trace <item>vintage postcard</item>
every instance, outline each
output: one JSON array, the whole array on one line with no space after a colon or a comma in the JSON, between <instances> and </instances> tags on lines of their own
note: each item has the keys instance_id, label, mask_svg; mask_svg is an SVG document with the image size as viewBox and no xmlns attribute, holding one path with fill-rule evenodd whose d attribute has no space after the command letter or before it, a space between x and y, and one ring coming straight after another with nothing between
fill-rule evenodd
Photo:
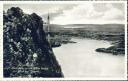
<instances>
[{"instance_id":1,"label":"vintage postcard","mask_svg":"<svg viewBox=\"0 0 128 81\"><path fill-rule=\"evenodd\" d=\"M21 1L19 2L4 2L0 3L1 8L0 12L1 28L0 26L2 32L0 33L1 37L1 59L2 57L1 64L1 76L3 80L126 80L127 76L127 2L125 1L67 1L59 2L55 1L37 2L39 1L27 2Z\"/></svg>"}]
</instances>

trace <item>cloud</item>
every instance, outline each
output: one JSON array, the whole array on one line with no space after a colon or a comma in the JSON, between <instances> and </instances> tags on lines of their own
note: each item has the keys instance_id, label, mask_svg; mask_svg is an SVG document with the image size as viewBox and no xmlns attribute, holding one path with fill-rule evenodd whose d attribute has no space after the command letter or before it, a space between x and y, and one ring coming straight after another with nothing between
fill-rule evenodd
<instances>
[{"instance_id":1,"label":"cloud","mask_svg":"<svg viewBox=\"0 0 128 81\"><path fill-rule=\"evenodd\" d=\"M45 22L49 11L51 22L51 23L56 24L99 24L116 23L124 23L124 10L125 12L124 7L124 3L85 3L83 4L8 4L4 5L4 10L6 10L11 7L20 7L24 12L29 14L33 13L37 13L38 15L42 16L43 20L45 20Z\"/></svg>"},{"instance_id":2,"label":"cloud","mask_svg":"<svg viewBox=\"0 0 128 81\"><path fill-rule=\"evenodd\" d=\"M48 12L53 13L55 13L59 11L64 10L72 9L75 5L76 4L4 4L4 10L7 11L7 9L11 8L12 7L21 7L19 8L23 9L24 12L29 14L34 13L36 13L40 15L47 14Z\"/></svg>"},{"instance_id":3,"label":"cloud","mask_svg":"<svg viewBox=\"0 0 128 81\"><path fill-rule=\"evenodd\" d=\"M106 20L123 20L124 18L124 13L120 10L116 8L111 8L110 10L105 12L103 17L102 18Z\"/></svg>"},{"instance_id":4,"label":"cloud","mask_svg":"<svg viewBox=\"0 0 128 81\"><path fill-rule=\"evenodd\" d=\"M112 6L114 5L109 3L103 4L98 4L94 3L96 4L90 3L92 4L87 4L79 5L75 7L71 10L65 10L62 12L64 13L55 18L54 19L52 22L52 23L61 24L100 24L115 23L124 23L124 15L123 11L125 10L122 10L123 8ZM119 3L114 3L117 4L119 5Z\"/></svg>"}]
</instances>

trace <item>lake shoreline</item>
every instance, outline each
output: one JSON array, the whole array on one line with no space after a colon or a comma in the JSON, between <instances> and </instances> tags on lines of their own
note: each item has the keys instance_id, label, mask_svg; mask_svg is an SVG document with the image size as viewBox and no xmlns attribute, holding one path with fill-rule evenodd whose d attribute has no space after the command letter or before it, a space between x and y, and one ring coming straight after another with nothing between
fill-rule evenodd
<instances>
[{"instance_id":1,"label":"lake shoreline","mask_svg":"<svg viewBox=\"0 0 128 81\"><path fill-rule=\"evenodd\" d=\"M95 51L95 49L100 48L106 48L112 46L110 42L101 40L100 41L96 40L88 39L84 38L80 39L76 38L71 39L71 41L74 41L78 43L73 43L63 44L62 46L55 48L53 48L53 50L58 61L59 61L59 65L60 64L65 77L93 77L98 76L96 77L109 76L111 77L118 76L120 77L123 76L124 68L123 69L124 63L124 56L122 55L116 55L116 56L109 53L100 53ZM103 65L106 64L108 65Z\"/></svg>"}]
</instances>

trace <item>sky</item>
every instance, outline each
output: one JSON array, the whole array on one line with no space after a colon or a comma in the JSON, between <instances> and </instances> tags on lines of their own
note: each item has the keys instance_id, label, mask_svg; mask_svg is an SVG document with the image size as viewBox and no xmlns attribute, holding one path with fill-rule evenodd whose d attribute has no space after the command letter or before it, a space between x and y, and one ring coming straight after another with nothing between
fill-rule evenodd
<instances>
[{"instance_id":1,"label":"sky","mask_svg":"<svg viewBox=\"0 0 128 81\"><path fill-rule=\"evenodd\" d=\"M125 14L124 3L85 3L83 4L5 4L4 6L4 10L7 11L7 9L11 8L12 7L20 7L24 12L28 14L35 13L36 13L42 17L45 22L46 20L46 19L49 12L50 18L50 23L53 24L64 24L62 25L67 24L123 24L125 20Z\"/></svg>"}]
</instances>

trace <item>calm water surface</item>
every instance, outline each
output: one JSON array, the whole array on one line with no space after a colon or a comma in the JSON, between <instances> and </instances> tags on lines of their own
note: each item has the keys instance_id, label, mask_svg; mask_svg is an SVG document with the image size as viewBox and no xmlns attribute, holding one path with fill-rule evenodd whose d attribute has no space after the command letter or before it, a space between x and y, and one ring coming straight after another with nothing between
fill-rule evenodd
<instances>
[{"instance_id":1,"label":"calm water surface","mask_svg":"<svg viewBox=\"0 0 128 81\"><path fill-rule=\"evenodd\" d=\"M65 77L119 77L117 78L125 76L124 75L124 56L108 54L104 53L99 53L95 51L95 49L100 48L108 47L112 45L110 43L106 41L102 41L89 39L83 39L73 38L72 40L78 43L71 43L62 45L61 47L55 48L53 50L59 63L60 64Z\"/></svg>"}]
</instances>

